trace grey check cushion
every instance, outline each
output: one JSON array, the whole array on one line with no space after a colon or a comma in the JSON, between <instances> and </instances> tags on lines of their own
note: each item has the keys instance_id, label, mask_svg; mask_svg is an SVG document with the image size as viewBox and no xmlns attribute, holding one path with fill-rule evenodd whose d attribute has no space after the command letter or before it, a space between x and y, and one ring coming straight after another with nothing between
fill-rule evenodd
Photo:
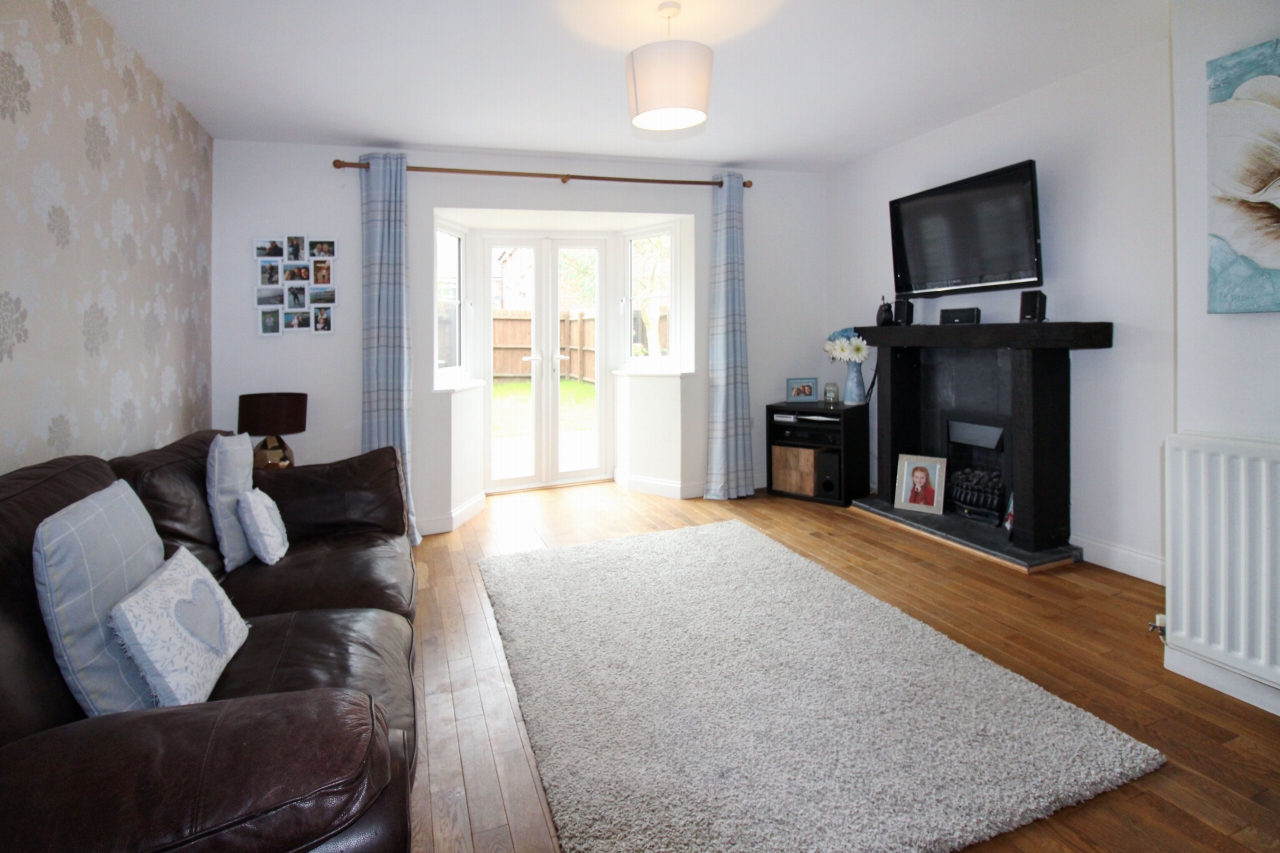
<instances>
[{"instance_id":1,"label":"grey check cushion","mask_svg":"<svg viewBox=\"0 0 1280 853\"><path fill-rule=\"evenodd\" d=\"M207 461L207 497L225 568L229 572L246 563L254 556L237 514L238 499L241 494L252 489L253 449L248 433L232 436L218 435L211 444Z\"/></svg>"},{"instance_id":2,"label":"grey check cushion","mask_svg":"<svg viewBox=\"0 0 1280 853\"><path fill-rule=\"evenodd\" d=\"M163 564L163 544L142 502L122 479L112 485L73 504L44 520L37 529L33 547L34 576L41 610L61 672L77 701L89 716L154 707L153 695L136 664L130 660L109 624L110 609L140 585Z\"/></svg>"}]
</instances>

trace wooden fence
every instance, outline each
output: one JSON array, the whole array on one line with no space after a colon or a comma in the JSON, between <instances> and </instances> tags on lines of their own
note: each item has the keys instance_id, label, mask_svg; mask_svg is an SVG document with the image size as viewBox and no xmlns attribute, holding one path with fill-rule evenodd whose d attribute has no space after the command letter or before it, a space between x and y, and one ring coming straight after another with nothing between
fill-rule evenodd
<instances>
[{"instance_id":1,"label":"wooden fence","mask_svg":"<svg viewBox=\"0 0 1280 853\"><path fill-rule=\"evenodd\" d=\"M529 311L506 309L493 309L493 377L498 378L525 378L531 376L531 362L521 360L531 354L531 320ZM568 359L560 362L561 376L591 383L596 380L596 319L582 313L561 312L559 323L559 353Z\"/></svg>"}]
</instances>

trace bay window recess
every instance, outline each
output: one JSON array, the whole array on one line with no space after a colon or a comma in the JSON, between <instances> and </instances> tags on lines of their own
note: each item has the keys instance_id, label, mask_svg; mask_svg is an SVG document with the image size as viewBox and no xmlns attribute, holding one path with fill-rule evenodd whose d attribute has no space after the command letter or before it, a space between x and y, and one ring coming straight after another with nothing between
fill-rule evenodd
<instances>
[{"instance_id":1,"label":"bay window recess","mask_svg":"<svg viewBox=\"0 0 1280 853\"><path fill-rule=\"evenodd\" d=\"M435 355L436 387L446 386L467 378L463 366L463 345L464 327L462 283L464 231L437 223L435 238Z\"/></svg>"},{"instance_id":2,"label":"bay window recess","mask_svg":"<svg viewBox=\"0 0 1280 853\"><path fill-rule=\"evenodd\" d=\"M633 366L675 370L680 338L680 275L678 229L675 222L663 226L627 233L626 272L626 301L630 317L630 338L628 360Z\"/></svg>"}]
</instances>

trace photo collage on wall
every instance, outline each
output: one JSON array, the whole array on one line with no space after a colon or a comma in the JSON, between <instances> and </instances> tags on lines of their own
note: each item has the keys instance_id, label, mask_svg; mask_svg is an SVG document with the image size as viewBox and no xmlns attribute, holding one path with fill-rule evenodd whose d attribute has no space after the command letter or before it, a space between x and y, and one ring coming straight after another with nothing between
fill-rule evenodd
<instances>
[{"instance_id":1,"label":"photo collage on wall","mask_svg":"<svg viewBox=\"0 0 1280 853\"><path fill-rule=\"evenodd\" d=\"M333 317L336 295L334 268L336 257L336 241L329 239L309 239L305 235L254 240L254 254L256 266L255 303L258 332L262 335L282 335L286 332L308 331L317 335L333 332Z\"/></svg>"}]
</instances>

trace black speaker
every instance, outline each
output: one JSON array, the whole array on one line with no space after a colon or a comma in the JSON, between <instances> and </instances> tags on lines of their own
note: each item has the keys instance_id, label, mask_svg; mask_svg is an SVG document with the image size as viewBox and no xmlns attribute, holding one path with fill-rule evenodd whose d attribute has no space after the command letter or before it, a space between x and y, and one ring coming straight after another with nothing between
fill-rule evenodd
<instances>
[{"instance_id":1,"label":"black speaker","mask_svg":"<svg viewBox=\"0 0 1280 853\"><path fill-rule=\"evenodd\" d=\"M814 492L816 497L839 498L841 494L841 487L840 466L841 455L839 451L832 449L821 451L815 454L815 487Z\"/></svg>"},{"instance_id":2,"label":"black speaker","mask_svg":"<svg viewBox=\"0 0 1280 853\"><path fill-rule=\"evenodd\" d=\"M911 325L913 322L914 306L910 300L905 298L898 298L894 305L894 320L897 325Z\"/></svg>"},{"instance_id":3,"label":"black speaker","mask_svg":"<svg viewBox=\"0 0 1280 853\"><path fill-rule=\"evenodd\" d=\"M1028 290L1021 293L1021 303L1020 318L1021 322L1041 322L1045 321L1046 297L1042 290Z\"/></svg>"},{"instance_id":4,"label":"black speaker","mask_svg":"<svg viewBox=\"0 0 1280 853\"><path fill-rule=\"evenodd\" d=\"M945 325L948 324L980 324L980 309L976 307L972 308L946 309L942 309L940 313L940 323Z\"/></svg>"}]
</instances>

